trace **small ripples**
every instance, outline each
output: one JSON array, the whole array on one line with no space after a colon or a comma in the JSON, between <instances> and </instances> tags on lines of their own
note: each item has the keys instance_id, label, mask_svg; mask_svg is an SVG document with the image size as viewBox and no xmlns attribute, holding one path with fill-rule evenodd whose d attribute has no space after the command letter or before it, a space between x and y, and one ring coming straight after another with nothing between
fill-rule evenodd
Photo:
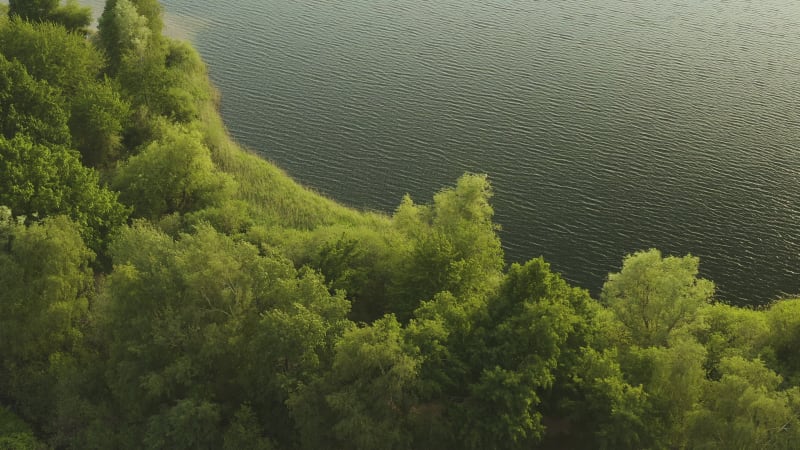
<instances>
[{"instance_id":1,"label":"small ripples","mask_svg":"<svg viewBox=\"0 0 800 450\"><path fill-rule=\"evenodd\" d=\"M718 283L722 297L734 302L762 303L784 292L799 292L800 246L800 131L800 65L795 56L800 43L800 5L779 0L747 1L565 0L465 2L461 1L383 0L336 2L238 0L234 5L208 1L165 0L166 11L188 27L223 95L223 115L236 139L262 152L304 183L354 206L392 211L406 191L422 201L466 171L489 173L496 191L494 203L509 261L544 255L565 277L597 292L608 271L617 270L625 252L656 246L667 252L701 255L703 274Z\"/></svg>"}]
</instances>

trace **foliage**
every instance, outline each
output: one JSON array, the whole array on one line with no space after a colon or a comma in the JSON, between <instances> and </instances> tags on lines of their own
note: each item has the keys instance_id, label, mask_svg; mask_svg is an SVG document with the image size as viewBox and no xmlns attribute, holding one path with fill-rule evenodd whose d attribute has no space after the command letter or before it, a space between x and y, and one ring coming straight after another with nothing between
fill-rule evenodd
<instances>
[{"instance_id":1,"label":"foliage","mask_svg":"<svg viewBox=\"0 0 800 450\"><path fill-rule=\"evenodd\" d=\"M178 213L182 214L218 205L225 199L231 196L235 185L231 178L215 169L210 157L209 150L200 143L196 134L179 128L167 127L162 138L150 144L137 155L132 157L120 166L114 179L114 186L121 191L121 201L133 207L134 216L155 219L165 214Z\"/></svg>"},{"instance_id":2,"label":"foliage","mask_svg":"<svg viewBox=\"0 0 800 450\"><path fill-rule=\"evenodd\" d=\"M0 252L0 314L0 339L4 344L0 350L0 390L25 417L38 422L49 416L53 404L52 391L54 383L53 365L61 353L68 353L80 343L82 338L81 323L86 314L92 285L92 276L88 266L94 256L81 239L78 226L64 217L54 217L28 227L13 217L8 208L0 207L0 240L4 243Z\"/></svg>"},{"instance_id":3,"label":"foliage","mask_svg":"<svg viewBox=\"0 0 800 450\"><path fill-rule=\"evenodd\" d=\"M800 356L797 351L797 344L800 337L800 299L794 299L777 302L766 311L766 318L770 331L766 338L766 344L765 359L770 363L772 367L784 376L792 386L798 386L800 382Z\"/></svg>"},{"instance_id":4,"label":"foliage","mask_svg":"<svg viewBox=\"0 0 800 450\"><path fill-rule=\"evenodd\" d=\"M794 448L800 437L800 420L798 420L798 388L787 391L777 390L782 378L770 370L759 360L748 360L738 356L722 358L720 365L721 379L717 382L707 383L702 398L702 407L692 414L690 425L687 435L695 448L756 448L787 449Z\"/></svg>"},{"instance_id":5,"label":"foliage","mask_svg":"<svg viewBox=\"0 0 800 450\"><path fill-rule=\"evenodd\" d=\"M220 414L235 412L247 404L253 414L276 425L289 418L282 403L298 384L309 379L317 368L331 358L332 341L346 326L347 303L344 299L329 294L317 276L307 272L296 272L286 261L276 257L262 256L249 244L237 243L206 226L176 241L141 223L124 231L111 247L116 269L110 276L103 304L103 334L111 344L107 381L114 402L112 408L123 423L121 436L143 436L143 440L125 444L136 448L140 443L157 448L212 448L220 446L225 425ZM284 441L292 427L288 426L257 430L258 435L267 434Z\"/></svg>"},{"instance_id":6,"label":"foliage","mask_svg":"<svg viewBox=\"0 0 800 450\"><path fill-rule=\"evenodd\" d=\"M766 314L760 311L718 303L705 306L698 310L698 320L693 326L691 332L706 349L708 357L705 364L707 375L710 379L718 380L721 376L719 365L722 358L738 356L748 359L758 358L766 353L767 339L772 333Z\"/></svg>"},{"instance_id":7,"label":"foliage","mask_svg":"<svg viewBox=\"0 0 800 450\"><path fill-rule=\"evenodd\" d=\"M8 28L0 28L0 48L7 58L21 62L32 77L46 83L53 90L50 94L45 90L42 94L52 103L57 102L60 109L50 108L55 111L63 110L63 114L69 116L66 123L72 136L71 142L82 154L84 163L95 167L107 165L120 156L123 125L130 115L129 105L110 81L99 79L104 62L101 54L86 39L68 32L63 27L48 23L31 23L14 19ZM49 120L53 127L62 125L61 118ZM68 143L67 138L57 140L49 140L56 143Z\"/></svg>"},{"instance_id":8,"label":"foliage","mask_svg":"<svg viewBox=\"0 0 800 450\"><path fill-rule=\"evenodd\" d=\"M69 32L62 26L51 23L33 23L20 20L12 20L8 27L0 28L0 50L10 61L15 59L23 64L28 72L34 79L46 81L49 85L62 91L68 100L82 89L96 82L104 65L102 54L83 37Z\"/></svg>"},{"instance_id":9,"label":"foliage","mask_svg":"<svg viewBox=\"0 0 800 450\"><path fill-rule=\"evenodd\" d=\"M10 61L0 54L0 134L7 139L12 139L18 134L25 134L36 142L64 145L68 145L71 139L67 125L67 114L61 106L61 95L59 91L49 86L46 82L36 81L28 74L24 66L17 61Z\"/></svg>"},{"instance_id":10,"label":"foliage","mask_svg":"<svg viewBox=\"0 0 800 450\"><path fill-rule=\"evenodd\" d=\"M92 21L92 11L90 7L84 7L80 6L77 0L67 0L65 5L59 7L52 11L48 19L62 25L69 31L86 36L89 32L89 26Z\"/></svg>"},{"instance_id":11,"label":"foliage","mask_svg":"<svg viewBox=\"0 0 800 450\"><path fill-rule=\"evenodd\" d=\"M704 279L697 278L699 259L691 256L663 258L658 250L653 249L625 256L621 272L609 274L608 281L604 284L601 297L627 329L633 342L644 346L665 344L673 331L691 321L699 308L710 300L714 291L713 283Z\"/></svg>"},{"instance_id":12,"label":"foliage","mask_svg":"<svg viewBox=\"0 0 800 450\"><path fill-rule=\"evenodd\" d=\"M387 316L366 327L348 330L336 345L331 371L322 378L303 390L289 402L300 425L306 448L345 447L360 449L387 449L410 448L411 437L404 429L404 424L412 406L420 359L415 349L405 343L401 326L393 316Z\"/></svg>"},{"instance_id":13,"label":"foliage","mask_svg":"<svg viewBox=\"0 0 800 450\"><path fill-rule=\"evenodd\" d=\"M491 186L485 175L467 174L422 205L405 196L392 216L349 209L297 184L275 166L232 142L218 114L218 94L209 83L205 66L192 46L164 37L161 6L154 0L108 0L96 34L87 40L88 11L73 1L11 1L0 25L0 340L0 448L338 449L792 448L800 438L800 363L795 346L800 336L800 300L783 300L762 311L712 303L714 284L698 277L698 258L667 256L654 249L625 256L620 272L610 274L598 301L569 284L540 258L506 267L491 204Z\"/></svg>"},{"instance_id":14,"label":"foliage","mask_svg":"<svg viewBox=\"0 0 800 450\"><path fill-rule=\"evenodd\" d=\"M9 0L9 14L13 16L19 16L23 19L31 21L45 21L49 16L58 6L60 0Z\"/></svg>"},{"instance_id":15,"label":"foliage","mask_svg":"<svg viewBox=\"0 0 800 450\"><path fill-rule=\"evenodd\" d=\"M14 17L18 17L23 20L31 22L54 22L62 25L72 32L74 32L85 35L88 31L88 27L91 21L91 8L87 7L81 7L76 0L67 0L66 5L60 6L58 0L8 0L9 7L8 14Z\"/></svg>"},{"instance_id":16,"label":"foliage","mask_svg":"<svg viewBox=\"0 0 800 450\"><path fill-rule=\"evenodd\" d=\"M119 67L124 56L128 54L141 55L149 47L158 45L157 41L160 36L160 29L154 34L153 23L139 9L136 1L124 0L111 0L106 2L104 10L99 20L97 39L98 44L105 52L109 60L109 70L113 75ZM160 8L157 13L160 21Z\"/></svg>"},{"instance_id":17,"label":"foliage","mask_svg":"<svg viewBox=\"0 0 800 450\"><path fill-rule=\"evenodd\" d=\"M0 204L8 206L17 214L27 216L29 220L61 214L67 215L81 227L82 234L91 248L98 250L102 248L104 239L125 220L127 214L122 205L117 202L115 194L100 185L98 174L93 170L82 166L76 153L61 146L36 144L24 136L18 136L10 140L0 137L0 170L4 175L0 180Z\"/></svg>"},{"instance_id":18,"label":"foliage","mask_svg":"<svg viewBox=\"0 0 800 450\"><path fill-rule=\"evenodd\" d=\"M400 232L406 234L412 241L412 247L405 264L399 269L401 276L394 286L400 298L394 306L404 319L422 301L432 298L437 292L448 291L458 296L487 294L498 285L504 263L502 249L496 233L496 227L492 222L493 210L489 203L492 193L487 177L478 175L465 175L459 179L455 189L446 189L435 195L433 206L416 206L407 195L394 215L393 221Z\"/></svg>"}]
</instances>

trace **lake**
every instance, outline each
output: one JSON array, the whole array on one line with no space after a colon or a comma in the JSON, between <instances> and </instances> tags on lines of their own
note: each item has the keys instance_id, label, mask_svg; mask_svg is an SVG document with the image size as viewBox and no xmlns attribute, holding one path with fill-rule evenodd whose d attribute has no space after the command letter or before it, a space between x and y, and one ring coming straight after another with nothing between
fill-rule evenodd
<instances>
[{"instance_id":1,"label":"lake","mask_svg":"<svg viewBox=\"0 0 800 450\"><path fill-rule=\"evenodd\" d=\"M297 180L337 200L359 208L392 212L405 192L422 202L466 172L488 173L495 190L494 205L509 263L541 255L568 279L597 293L607 273L619 269L624 253L654 247L671 254L693 253L701 258L701 274L717 282L719 298L737 304L761 304L800 289L800 3L795 0L460 0L240 1L166 0L167 24L172 33L192 40L210 67L210 75L223 94L222 113L233 138L279 165Z\"/></svg>"}]
</instances>

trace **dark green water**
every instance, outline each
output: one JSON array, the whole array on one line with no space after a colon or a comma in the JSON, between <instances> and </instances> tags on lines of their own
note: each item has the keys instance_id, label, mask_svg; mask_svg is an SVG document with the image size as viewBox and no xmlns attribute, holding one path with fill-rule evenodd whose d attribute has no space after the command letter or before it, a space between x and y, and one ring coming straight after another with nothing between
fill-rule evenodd
<instances>
[{"instance_id":1,"label":"dark green water","mask_svg":"<svg viewBox=\"0 0 800 450\"><path fill-rule=\"evenodd\" d=\"M391 212L406 191L421 202L466 171L488 173L496 191L494 204L509 262L542 255L569 279L597 293L607 272L618 269L624 253L655 246L674 255L690 252L701 257L702 272L717 283L720 297L731 302L757 304L800 289L800 4L794 0L487 0L213 1L164 0L172 32L192 39L210 66L211 77L223 94L222 114L234 138L285 169L296 179L338 200L357 207Z\"/></svg>"}]
</instances>

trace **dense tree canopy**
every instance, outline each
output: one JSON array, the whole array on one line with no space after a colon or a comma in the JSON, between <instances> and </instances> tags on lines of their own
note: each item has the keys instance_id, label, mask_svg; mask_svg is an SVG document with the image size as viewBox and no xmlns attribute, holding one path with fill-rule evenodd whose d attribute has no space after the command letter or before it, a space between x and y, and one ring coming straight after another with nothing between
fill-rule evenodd
<instances>
[{"instance_id":1,"label":"dense tree canopy","mask_svg":"<svg viewBox=\"0 0 800 450\"><path fill-rule=\"evenodd\" d=\"M122 192L121 199L127 204L133 206L134 215L154 219L167 214L178 213L182 214L218 204L233 193L234 183L229 176L215 169L209 151L201 142L198 135L178 128L167 127L161 139L151 143L120 166L113 185Z\"/></svg>"},{"instance_id":2,"label":"dense tree canopy","mask_svg":"<svg viewBox=\"0 0 800 450\"><path fill-rule=\"evenodd\" d=\"M627 256L619 273L610 274L603 288L602 298L627 330L633 341L641 345L665 344L671 332L692 320L698 309L710 300L714 292L714 285L710 281L697 278L699 260L692 256L663 258L658 250L653 249Z\"/></svg>"},{"instance_id":3,"label":"dense tree canopy","mask_svg":"<svg viewBox=\"0 0 800 450\"><path fill-rule=\"evenodd\" d=\"M83 166L76 152L59 145L46 145L34 143L22 134L10 140L0 136L0 170L4 175L0 180L0 204L10 207L16 214L26 216L31 220L61 214L68 215L82 227L82 233L93 249L100 249L104 238L124 222L128 212L117 200L117 195L100 185L99 176L94 170Z\"/></svg>"},{"instance_id":4,"label":"dense tree canopy","mask_svg":"<svg viewBox=\"0 0 800 450\"><path fill-rule=\"evenodd\" d=\"M733 307L714 297L714 283L699 277L698 257L664 255L653 249L626 255L618 272L610 273L598 299L562 278L541 258L507 266L493 218L490 183L485 175L467 174L422 205L405 196L392 215L350 210L299 186L274 166L238 148L225 134L204 65L191 45L164 37L161 6L154 0L108 0L96 32L87 31L89 12L74 1L10 1L0 25L0 343L0 448L237 449L683 449L793 449L800 438L800 300L782 300L760 310Z\"/></svg>"}]
</instances>

